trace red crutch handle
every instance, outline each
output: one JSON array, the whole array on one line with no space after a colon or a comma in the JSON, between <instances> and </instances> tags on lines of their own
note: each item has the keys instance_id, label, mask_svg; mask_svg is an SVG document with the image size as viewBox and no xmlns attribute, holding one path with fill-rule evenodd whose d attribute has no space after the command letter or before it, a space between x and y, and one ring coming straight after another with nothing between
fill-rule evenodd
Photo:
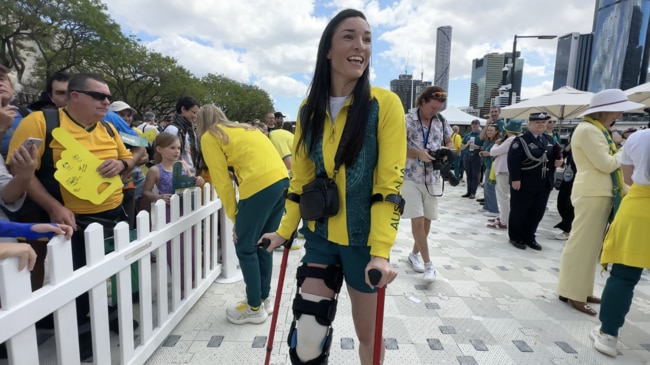
<instances>
[{"instance_id":1,"label":"red crutch handle","mask_svg":"<svg viewBox=\"0 0 650 365\"><path fill-rule=\"evenodd\" d=\"M373 365L380 365L381 351L383 344L383 315L384 311L385 287L378 287L375 329L373 359ZM380 282L382 275L380 271L376 269L370 269L368 272L369 279L372 285L375 286Z\"/></svg>"}]
</instances>

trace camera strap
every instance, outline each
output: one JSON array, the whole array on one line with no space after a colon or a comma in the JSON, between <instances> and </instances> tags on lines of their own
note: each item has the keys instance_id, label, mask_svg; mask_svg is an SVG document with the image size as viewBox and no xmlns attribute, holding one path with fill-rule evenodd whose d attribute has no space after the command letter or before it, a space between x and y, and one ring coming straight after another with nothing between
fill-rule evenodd
<instances>
[{"instance_id":1,"label":"camera strap","mask_svg":"<svg viewBox=\"0 0 650 365\"><path fill-rule=\"evenodd\" d=\"M440 194L435 194L435 190L431 192L430 188L429 184L427 182L427 165L425 162L424 167L424 184L428 194L435 197L439 197L443 196L444 192L445 182L441 175L440 177L441 181L441 190ZM432 183L435 184L435 169L432 174ZM431 189L435 189L432 185Z\"/></svg>"},{"instance_id":2,"label":"camera strap","mask_svg":"<svg viewBox=\"0 0 650 365\"><path fill-rule=\"evenodd\" d=\"M416 114L420 123L421 131L421 133L423 137L423 148L427 149L428 140L431 133L432 126L432 122L430 120L428 130L425 134L423 123L420 117L419 111L420 109L419 107L416 112Z\"/></svg>"}]
</instances>

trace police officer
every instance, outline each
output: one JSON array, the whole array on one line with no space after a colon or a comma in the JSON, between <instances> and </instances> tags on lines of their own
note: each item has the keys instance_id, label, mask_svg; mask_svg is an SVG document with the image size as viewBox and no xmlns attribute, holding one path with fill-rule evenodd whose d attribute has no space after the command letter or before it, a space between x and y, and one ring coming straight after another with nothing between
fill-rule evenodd
<instances>
[{"instance_id":1,"label":"police officer","mask_svg":"<svg viewBox=\"0 0 650 365\"><path fill-rule=\"evenodd\" d=\"M547 121L552 117L545 113L533 113L529 115L528 131L514 140L508 154L508 167L510 174L511 188L510 213L508 225L508 231L510 243L517 248L524 250L527 246L535 250L542 250L541 246L535 239L535 233L539 223L543 217L550 192L553 188L555 168L562 164L561 147L553 141L552 137L545 134Z\"/></svg>"}]
</instances>

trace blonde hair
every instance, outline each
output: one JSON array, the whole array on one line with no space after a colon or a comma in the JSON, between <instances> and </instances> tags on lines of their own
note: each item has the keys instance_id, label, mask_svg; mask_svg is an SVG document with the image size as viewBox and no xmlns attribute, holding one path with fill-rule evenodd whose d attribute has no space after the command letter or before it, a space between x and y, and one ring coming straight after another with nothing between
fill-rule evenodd
<instances>
[{"instance_id":1,"label":"blonde hair","mask_svg":"<svg viewBox=\"0 0 650 365\"><path fill-rule=\"evenodd\" d=\"M229 137L223 130L220 125L232 128L240 128L248 130L257 130L257 128L245 123L237 123L229 120L221 109L213 105L208 104L201 107L197 115L196 121L197 131L197 137L200 139L204 133L209 132L214 136L222 140L224 144L229 144Z\"/></svg>"}]
</instances>

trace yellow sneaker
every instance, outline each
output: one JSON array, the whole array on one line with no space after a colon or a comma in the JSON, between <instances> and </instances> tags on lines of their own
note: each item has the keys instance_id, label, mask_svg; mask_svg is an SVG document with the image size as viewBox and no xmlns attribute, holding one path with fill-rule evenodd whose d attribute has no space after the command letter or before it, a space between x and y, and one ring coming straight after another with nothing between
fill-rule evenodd
<instances>
[{"instance_id":1,"label":"yellow sneaker","mask_svg":"<svg viewBox=\"0 0 650 365\"><path fill-rule=\"evenodd\" d=\"M243 324L247 323L260 324L265 322L268 317L268 315L264 307L263 303L258 310L253 310L245 301L241 301L236 306L227 308L227 317L230 322L236 324Z\"/></svg>"}]
</instances>

